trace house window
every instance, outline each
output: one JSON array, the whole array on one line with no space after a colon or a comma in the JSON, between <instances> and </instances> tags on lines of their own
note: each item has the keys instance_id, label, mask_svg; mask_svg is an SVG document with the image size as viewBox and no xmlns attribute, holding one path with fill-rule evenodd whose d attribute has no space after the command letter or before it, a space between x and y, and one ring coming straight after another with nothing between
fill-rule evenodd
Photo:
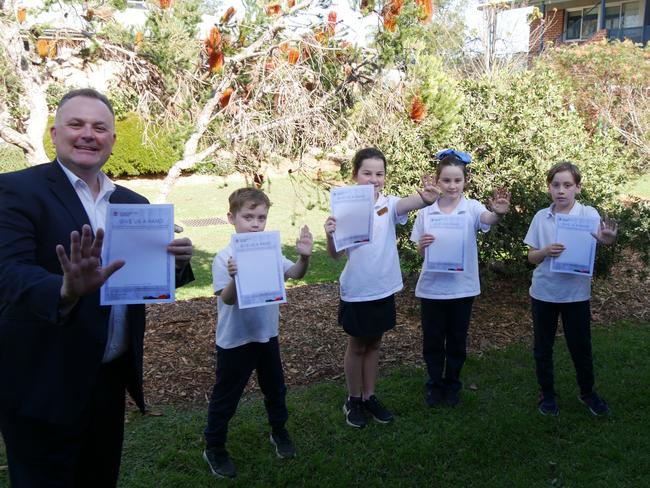
<instances>
[{"instance_id":1,"label":"house window","mask_svg":"<svg viewBox=\"0 0 650 488\"><path fill-rule=\"evenodd\" d=\"M146 9L145 1L143 0L127 0L127 8L140 9Z\"/></svg>"},{"instance_id":2,"label":"house window","mask_svg":"<svg viewBox=\"0 0 650 488\"><path fill-rule=\"evenodd\" d=\"M598 9L596 5L592 7L571 11L567 11L566 40L582 40L587 39L593 35L596 31L598 26Z\"/></svg>"}]
</instances>

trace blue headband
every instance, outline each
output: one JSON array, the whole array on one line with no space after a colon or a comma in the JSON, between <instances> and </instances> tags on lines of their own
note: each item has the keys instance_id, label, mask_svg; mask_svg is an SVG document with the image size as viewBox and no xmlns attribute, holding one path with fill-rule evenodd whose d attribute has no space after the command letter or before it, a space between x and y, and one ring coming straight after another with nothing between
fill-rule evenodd
<instances>
[{"instance_id":1,"label":"blue headband","mask_svg":"<svg viewBox=\"0 0 650 488\"><path fill-rule=\"evenodd\" d=\"M452 149L445 149L436 153L435 158L441 160L446 157L450 156L454 156L460 160L460 161L466 165L472 162L472 158L470 154L465 152L459 151Z\"/></svg>"}]
</instances>

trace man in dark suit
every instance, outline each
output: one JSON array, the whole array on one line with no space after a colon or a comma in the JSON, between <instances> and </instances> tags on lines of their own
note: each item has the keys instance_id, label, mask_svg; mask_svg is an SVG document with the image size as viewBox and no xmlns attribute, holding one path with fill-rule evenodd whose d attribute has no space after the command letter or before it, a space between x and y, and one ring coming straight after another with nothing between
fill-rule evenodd
<instances>
[{"instance_id":1,"label":"man in dark suit","mask_svg":"<svg viewBox=\"0 0 650 488\"><path fill-rule=\"evenodd\" d=\"M145 313L143 305L117 306L99 306L99 289L109 276L123 266L125 262L102 263L100 259L107 203L148 203L145 198L125 188L113 184L100 169L110 156L115 139L114 113L106 96L90 89L70 91L60 102L51 134L56 150L56 161L0 176L0 427L6 446L12 488L35 487L113 487L117 484L122 445L126 389L143 413L145 408L142 386L142 366ZM167 251L175 256L177 286L193 280L191 266L192 244L188 238L171 241Z\"/></svg>"}]
</instances>

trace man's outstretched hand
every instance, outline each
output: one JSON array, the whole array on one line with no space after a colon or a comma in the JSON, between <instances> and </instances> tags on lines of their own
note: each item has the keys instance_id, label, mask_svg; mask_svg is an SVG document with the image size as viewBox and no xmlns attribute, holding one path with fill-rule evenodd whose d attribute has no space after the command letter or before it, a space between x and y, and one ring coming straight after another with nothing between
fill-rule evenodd
<instances>
[{"instance_id":1,"label":"man's outstretched hand","mask_svg":"<svg viewBox=\"0 0 650 488\"><path fill-rule=\"evenodd\" d=\"M80 236L79 232L73 231L70 236L70 256L68 257L62 245L56 245L56 252L63 271L63 282L60 293L62 303L72 305L81 297L94 292L100 288L112 274L125 264L125 260L117 260L105 266L101 262L101 256L104 234L103 228L98 229L93 239L90 225L84 225Z\"/></svg>"}]
</instances>

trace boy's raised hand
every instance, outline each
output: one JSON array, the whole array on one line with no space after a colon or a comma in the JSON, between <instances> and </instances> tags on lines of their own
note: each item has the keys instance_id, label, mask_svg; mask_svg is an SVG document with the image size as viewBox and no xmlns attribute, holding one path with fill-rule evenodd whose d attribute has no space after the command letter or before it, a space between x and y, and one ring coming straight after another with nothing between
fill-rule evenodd
<instances>
[{"instance_id":1,"label":"boy's raised hand","mask_svg":"<svg viewBox=\"0 0 650 488\"><path fill-rule=\"evenodd\" d=\"M511 195L505 188L499 188L494 191L493 196L489 201L490 206L494 213L501 216L505 215L509 210Z\"/></svg>"},{"instance_id":2,"label":"boy's raised hand","mask_svg":"<svg viewBox=\"0 0 650 488\"><path fill-rule=\"evenodd\" d=\"M304 256L311 256L312 252L313 244L313 237L307 225L304 225L301 229L299 237L296 241L296 250L299 255Z\"/></svg>"},{"instance_id":3,"label":"boy's raised hand","mask_svg":"<svg viewBox=\"0 0 650 488\"><path fill-rule=\"evenodd\" d=\"M430 205L434 203L442 193L440 189L437 185L437 181L435 176L431 175L422 175L421 179L422 183L422 190L416 190L426 205Z\"/></svg>"},{"instance_id":4,"label":"boy's raised hand","mask_svg":"<svg viewBox=\"0 0 650 488\"><path fill-rule=\"evenodd\" d=\"M614 243L616 239L617 234L618 226L617 222L612 219L605 218L601 220L597 233L592 233L592 235L599 242L606 245L610 245Z\"/></svg>"}]
</instances>

